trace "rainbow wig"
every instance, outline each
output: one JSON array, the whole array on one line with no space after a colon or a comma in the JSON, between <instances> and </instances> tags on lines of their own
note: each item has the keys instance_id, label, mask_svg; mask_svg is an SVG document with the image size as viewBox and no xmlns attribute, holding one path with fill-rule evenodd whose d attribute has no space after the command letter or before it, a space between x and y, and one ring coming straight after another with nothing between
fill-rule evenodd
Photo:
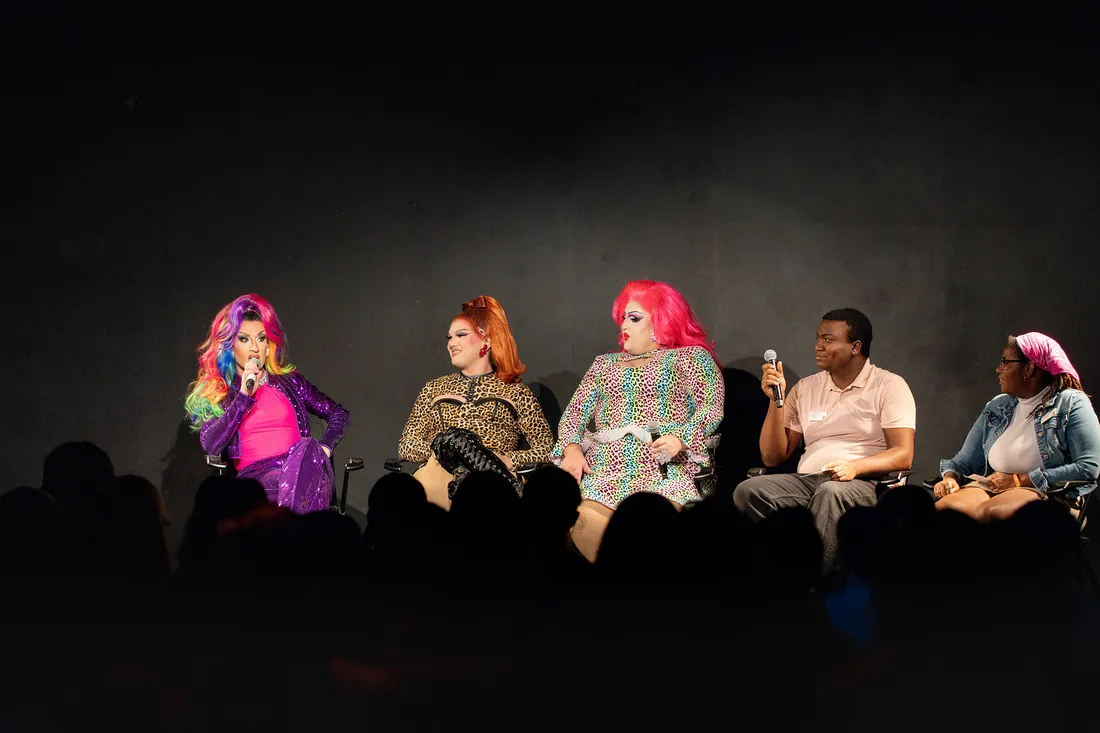
<instances>
[{"instance_id":1,"label":"rainbow wig","mask_svg":"<svg viewBox=\"0 0 1100 733\"><path fill-rule=\"evenodd\" d=\"M635 280L627 283L614 302L612 316L616 325L621 327L627 304L632 301L638 302L650 315L654 336L661 345L668 348L675 348L687 346L700 346L709 353L717 365L721 366L712 342L708 343L707 334L682 294L667 283L648 280ZM624 348L624 336L620 328L618 340L620 348Z\"/></svg>"},{"instance_id":2,"label":"rainbow wig","mask_svg":"<svg viewBox=\"0 0 1100 733\"><path fill-rule=\"evenodd\" d=\"M220 309L212 322L208 336L197 348L199 368L196 380L191 383L184 405L193 429L197 430L203 424L224 414L221 405L236 375L236 365L232 350L243 321L261 320L269 343L265 368L270 374L281 375L293 371L295 367L288 360L286 339L279 319L271 303L257 294L247 294L238 297Z\"/></svg>"}]
</instances>

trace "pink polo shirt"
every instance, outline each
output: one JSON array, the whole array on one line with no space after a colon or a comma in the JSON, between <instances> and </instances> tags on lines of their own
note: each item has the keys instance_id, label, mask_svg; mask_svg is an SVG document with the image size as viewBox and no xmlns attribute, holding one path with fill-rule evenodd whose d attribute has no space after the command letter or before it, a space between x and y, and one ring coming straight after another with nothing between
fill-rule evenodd
<instances>
[{"instance_id":1,"label":"pink polo shirt","mask_svg":"<svg viewBox=\"0 0 1100 733\"><path fill-rule=\"evenodd\" d=\"M799 463L798 473L817 473L829 462L837 460L854 460L878 454L887 449L883 428L915 428L916 411L914 398L905 380L900 376L875 366L868 360L852 384L843 390L837 389L828 372L823 371L802 379L790 390L784 406L784 427L803 435L806 449Z\"/></svg>"}]
</instances>

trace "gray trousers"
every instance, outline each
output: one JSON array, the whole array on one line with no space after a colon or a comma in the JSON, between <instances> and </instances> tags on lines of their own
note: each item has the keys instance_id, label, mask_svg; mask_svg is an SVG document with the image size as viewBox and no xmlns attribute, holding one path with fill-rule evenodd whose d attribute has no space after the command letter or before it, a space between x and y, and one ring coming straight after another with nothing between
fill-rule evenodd
<instances>
[{"instance_id":1,"label":"gray trousers","mask_svg":"<svg viewBox=\"0 0 1100 733\"><path fill-rule=\"evenodd\" d=\"M846 482L827 480L823 474L777 474L752 477L740 483L734 490L733 499L736 507L754 521L759 520L778 509L786 507L807 507L813 516L815 524L822 538L824 547L823 570L827 572L832 569L836 559L837 523L842 514L853 506L873 506L876 502L876 482L858 479Z\"/></svg>"}]
</instances>

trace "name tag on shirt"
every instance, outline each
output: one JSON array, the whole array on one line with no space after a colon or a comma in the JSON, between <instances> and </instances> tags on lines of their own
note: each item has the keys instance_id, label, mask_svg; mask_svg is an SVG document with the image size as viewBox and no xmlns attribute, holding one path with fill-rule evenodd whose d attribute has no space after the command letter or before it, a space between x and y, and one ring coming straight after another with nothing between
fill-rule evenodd
<instances>
[{"instance_id":1,"label":"name tag on shirt","mask_svg":"<svg viewBox=\"0 0 1100 733\"><path fill-rule=\"evenodd\" d=\"M825 411L810 411L808 417L809 422L819 422L824 421L828 413Z\"/></svg>"}]
</instances>

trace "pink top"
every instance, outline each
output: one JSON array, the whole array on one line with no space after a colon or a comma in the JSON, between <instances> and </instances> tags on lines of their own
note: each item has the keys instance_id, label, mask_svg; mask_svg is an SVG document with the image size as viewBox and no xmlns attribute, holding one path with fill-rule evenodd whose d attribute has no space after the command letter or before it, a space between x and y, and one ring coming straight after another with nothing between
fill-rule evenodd
<instances>
[{"instance_id":1,"label":"pink top","mask_svg":"<svg viewBox=\"0 0 1100 733\"><path fill-rule=\"evenodd\" d=\"M289 400L275 388L269 385L261 385L254 393L255 403L249 410L239 426L240 444L240 456L236 463L238 470L259 460L284 453L301 438L298 429L296 414Z\"/></svg>"},{"instance_id":2,"label":"pink top","mask_svg":"<svg viewBox=\"0 0 1100 733\"><path fill-rule=\"evenodd\" d=\"M822 371L800 380L789 393L784 407L785 427L803 434L806 448L797 468L800 474L821 472L823 466L834 460L854 460L875 455L888 449L882 429L900 428L915 429L916 408L912 393L902 377L875 366L868 360L852 384L843 390L837 388L828 372Z\"/></svg>"}]
</instances>

